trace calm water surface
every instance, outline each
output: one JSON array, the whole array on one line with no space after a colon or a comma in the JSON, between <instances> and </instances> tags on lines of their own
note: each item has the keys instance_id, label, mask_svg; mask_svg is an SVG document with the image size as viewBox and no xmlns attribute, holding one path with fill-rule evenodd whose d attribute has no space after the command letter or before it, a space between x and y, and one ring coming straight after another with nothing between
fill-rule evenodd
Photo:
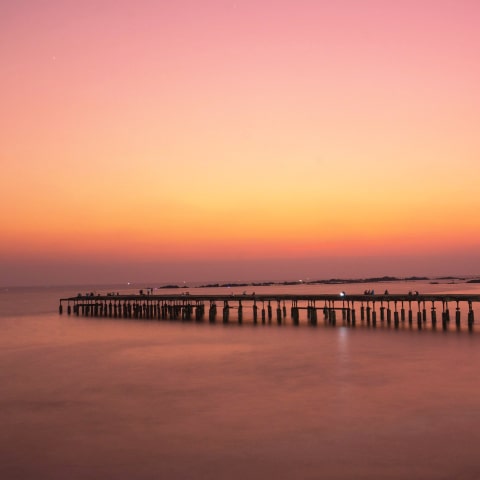
<instances>
[{"instance_id":1,"label":"calm water surface","mask_svg":"<svg viewBox=\"0 0 480 480\"><path fill-rule=\"evenodd\" d=\"M409 328L326 327L321 320L318 327L282 325L234 325L104 319L57 316L58 297L76 295L76 289L4 289L0 294L0 478L11 479L128 479L232 479L255 478L305 479L480 479L480 389L478 368L480 364L480 332L449 331ZM475 291L476 285L387 285L392 294L410 290ZM335 292L331 286L316 286L315 291ZM354 293L370 287L358 285L347 287ZM480 312L474 311L479 324Z\"/></svg>"}]
</instances>

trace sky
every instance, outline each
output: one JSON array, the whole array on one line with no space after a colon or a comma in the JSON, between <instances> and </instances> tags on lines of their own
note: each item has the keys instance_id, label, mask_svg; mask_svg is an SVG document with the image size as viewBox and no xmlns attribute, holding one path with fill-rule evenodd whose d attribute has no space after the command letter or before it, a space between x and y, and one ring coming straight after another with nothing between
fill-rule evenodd
<instances>
[{"instance_id":1,"label":"sky","mask_svg":"<svg viewBox=\"0 0 480 480\"><path fill-rule=\"evenodd\" d=\"M480 275L480 2L473 0L235 0L154 0L17 1L0 4L0 285L14 285L232 280L279 280L387 275Z\"/></svg>"}]
</instances>

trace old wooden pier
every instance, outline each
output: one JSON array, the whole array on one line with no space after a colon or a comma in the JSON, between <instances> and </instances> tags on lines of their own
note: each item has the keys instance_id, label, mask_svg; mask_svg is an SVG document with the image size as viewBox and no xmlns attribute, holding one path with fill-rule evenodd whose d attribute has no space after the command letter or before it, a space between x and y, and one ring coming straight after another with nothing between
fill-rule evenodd
<instances>
[{"instance_id":1,"label":"old wooden pier","mask_svg":"<svg viewBox=\"0 0 480 480\"><path fill-rule=\"evenodd\" d=\"M204 321L208 316L208 321L213 323L220 319L224 324L232 321L243 322L245 309L251 309L251 318L254 324L276 323L281 325L287 322L287 310L293 324L298 326L303 319L308 325L317 325L319 318L319 310L325 324L334 325L341 321L344 325L355 326L358 322L374 327L381 324L398 327L404 323L422 329L428 324L435 329L438 323L445 330L453 324L460 329L463 320L471 331L474 324L474 304L480 302L480 295L398 294L372 295L367 294L349 295L339 294L306 295L284 294L257 294L229 295L184 294L167 295L143 294L113 294L101 295L87 294L69 298L60 298L59 313L63 313L65 304L67 313L79 316L121 318L196 321ZM232 311L236 311L236 318L233 318Z\"/></svg>"}]
</instances>

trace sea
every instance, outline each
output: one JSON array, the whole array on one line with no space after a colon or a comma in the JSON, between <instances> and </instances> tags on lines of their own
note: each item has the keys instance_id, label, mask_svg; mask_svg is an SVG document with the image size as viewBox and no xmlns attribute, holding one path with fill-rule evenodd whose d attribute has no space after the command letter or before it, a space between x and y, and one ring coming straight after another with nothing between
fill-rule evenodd
<instances>
[{"instance_id":1,"label":"sea","mask_svg":"<svg viewBox=\"0 0 480 480\"><path fill-rule=\"evenodd\" d=\"M480 285L447 279L434 283L427 281L400 281L370 284L229 286L175 290L157 289L160 285L106 285L0 288L0 479L75 479L301 479L354 480L446 479L480 479L480 305L473 305L476 323L470 332L467 327L466 312L462 312L462 327L432 328L403 323L397 328L378 321L376 329L358 320L354 327L337 320L336 326L329 325L320 314L315 328L302 317L297 327L287 317L283 325L254 323L247 308L241 326L232 315L229 324L164 320L97 318L58 314L59 299L83 293L132 293L146 287L160 293L256 293L362 293L366 290L395 293L480 293Z\"/></svg>"}]
</instances>

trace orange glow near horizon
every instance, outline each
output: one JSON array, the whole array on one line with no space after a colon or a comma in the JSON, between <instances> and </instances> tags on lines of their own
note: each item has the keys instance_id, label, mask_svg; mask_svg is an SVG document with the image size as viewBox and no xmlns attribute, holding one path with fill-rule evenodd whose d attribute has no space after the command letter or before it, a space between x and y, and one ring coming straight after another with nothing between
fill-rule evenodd
<instances>
[{"instance_id":1,"label":"orange glow near horizon","mask_svg":"<svg viewBox=\"0 0 480 480\"><path fill-rule=\"evenodd\" d=\"M2 159L0 260L63 258L142 261L228 260L274 258L335 258L379 254L393 261L384 270L395 272L397 256L448 253L451 257L479 247L480 229L478 182L480 176L479 101L480 4L467 0L456 2L354 2L254 2L138 2L129 6L105 0L95 7L52 0L24 9L14 4L4 8L0 21L2 68L0 96L4 113L0 118L0 154ZM0 284L9 284L9 272L3 271ZM470 274L480 273L480 266L472 262Z\"/></svg>"}]
</instances>

